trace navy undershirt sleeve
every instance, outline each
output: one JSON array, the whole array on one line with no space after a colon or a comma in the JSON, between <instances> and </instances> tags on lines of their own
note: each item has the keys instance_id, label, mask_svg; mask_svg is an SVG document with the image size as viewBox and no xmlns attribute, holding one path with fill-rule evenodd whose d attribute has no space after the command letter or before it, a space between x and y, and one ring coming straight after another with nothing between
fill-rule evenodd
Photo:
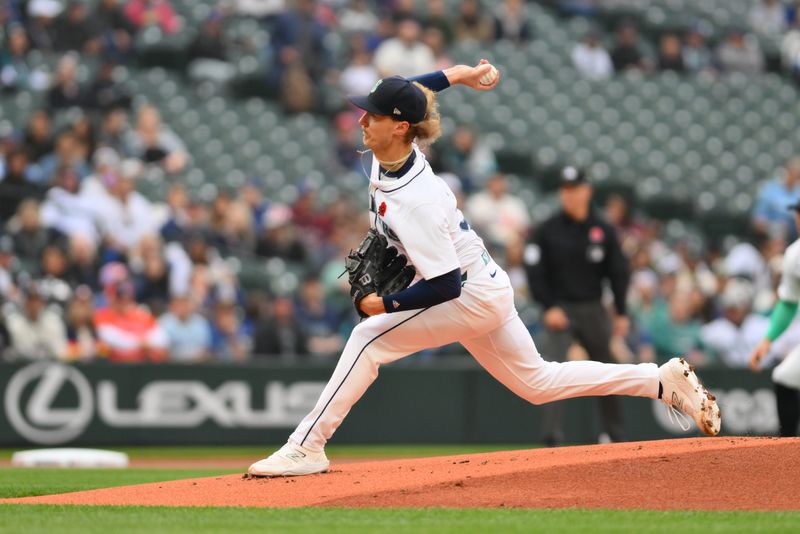
<instances>
[{"instance_id":1,"label":"navy undershirt sleeve","mask_svg":"<svg viewBox=\"0 0 800 534\"><path fill-rule=\"evenodd\" d=\"M439 92L451 86L444 72L442 70L409 78L410 81L417 82L435 92Z\"/></svg>"},{"instance_id":2,"label":"navy undershirt sleeve","mask_svg":"<svg viewBox=\"0 0 800 534\"><path fill-rule=\"evenodd\" d=\"M424 279L397 293L383 296L384 307L387 313L427 308L434 306L459 297L461 292L461 273L459 268L448 273L429 280Z\"/></svg>"}]
</instances>

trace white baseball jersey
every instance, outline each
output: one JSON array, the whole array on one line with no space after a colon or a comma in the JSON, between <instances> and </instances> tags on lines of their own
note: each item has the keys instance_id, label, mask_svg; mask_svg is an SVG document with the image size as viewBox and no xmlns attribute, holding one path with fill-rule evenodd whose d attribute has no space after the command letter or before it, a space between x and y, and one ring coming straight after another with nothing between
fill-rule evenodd
<instances>
[{"instance_id":1,"label":"white baseball jersey","mask_svg":"<svg viewBox=\"0 0 800 534\"><path fill-rule=\"evenodd\" d=\"M408 258L410 264L416 268L418 277L429 280L459 268L464 272L479 259L485 250L483 241L471 228L456 204L456 198L446 183L434 174L423 153L414 145L415 161L409 170L400 178L388 178L381 175L378 161L374 157L370 177L370 197L371 225L386 236L390 243Z\"/></svg>"},{"instance_id":2,"label":"white baseball jersey","mask_svg":"<svg viewBox=\"0 0 800 534\"><path fill-rule=\"evenodd\" d=\"M770 321L765 317L754 314L749 314L740 325L736 325L724 317L718 318L701 328L701 337L704 344L715 352L726 366L743 368L747 367L751 352L763 338Z\"/></svg>"},{"instance_id":3,"label":"white baseball jersey","mask_svg":"<svg viewBox=\"0 0 800 534\"><path fill-rule=\"evenodd\" d=\"M788 246L784 254L781 281L778 290L778 297L782 300L792 302L796 302L800 301L800 238Z\"/></svg>"},{"instance_id":4,"label":"white baseball jersey","mask_svg":"<svg viewBox=\"0 0 800 534\"><path fill-rule=\"evenodd\" d=\"M784 254L781 280L778 290L778 298L790 302L800 302L800 238L788 246ZM789 352L780 364L773 369L772 378L774 382L791 388L800 389L800 345ZM787 333L784 333L779 340L783 340ZM774 352L779 352L774 346Z\"/></svg>"}]
</instances>

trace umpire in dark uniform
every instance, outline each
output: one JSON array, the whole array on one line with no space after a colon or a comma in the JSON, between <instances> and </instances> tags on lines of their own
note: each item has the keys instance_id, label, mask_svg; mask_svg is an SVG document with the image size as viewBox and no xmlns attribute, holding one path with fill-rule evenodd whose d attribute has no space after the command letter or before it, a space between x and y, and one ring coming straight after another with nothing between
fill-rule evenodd
<instances>
[{"instance_id":1,"label":"umpire in dark uniform","mask_svg":"<svg viewBox=\"0 0 800 534\"><path fill-rule=\"evenodd\" d=\"M591 206L593 189L584 172L574 167L565 167L561 173L559 187L562 210L543 223L526 245L524 258L529 286L533 297L544 309L543 320L547 335L544 340L542 354L545 360L563 361L573 344L577 343L585 349L590 359L602 362L612 362L610 347L612 328L616 335L625 336L630 325L626 314L626 295L629 277L628 266L612 226L600 217ZM623 416L621 398L614 396L599 397L602 421L605 431L612 441L624 441ZM562 405L558 403L545 409L542 438L547 445L555 445L564 440L561 425ZM601 301L605 281L609 283L614 299L615 316L612 321Z\"/></svg>"}]
</instances>

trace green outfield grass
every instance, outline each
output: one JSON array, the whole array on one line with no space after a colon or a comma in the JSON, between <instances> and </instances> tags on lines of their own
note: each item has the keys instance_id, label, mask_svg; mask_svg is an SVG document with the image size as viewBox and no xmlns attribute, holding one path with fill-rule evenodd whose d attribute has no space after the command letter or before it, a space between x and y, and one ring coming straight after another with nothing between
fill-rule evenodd
<instances>
[{"instance_id":1,"label":"green outfield grass","mask_svg":"<svg viewBox=\"0 0 800 534\"><path fill-rule=\"evenodd\" d=\"M572 532L628 532L632 533L695 532L706 534L736 532L748 533L796 531L800 515L795 513L679 512L556 510L527 510L381 509L295 509L116 507L88 507L0 505L0 532L52 532L56 524L58 532L83 534L115 532L139 532L143 531L198 534L232 532L238 533L253 532L322 533L328 534L361 532L394 534L428 532L447 533Z\"/></svg>"},{"instance_id":2,"label":"green outfield grass","mask_svg":"<svg viewBox=\"0 0 800 534\"><path fill-rule=\"evenodd\" d=\"M188 470L158 469L94 469L6 468L0 470L0 498L21 497L71 492L91 489L202 477L241 472L241 470L199 469Z\"/></svg>"}]
</instances>

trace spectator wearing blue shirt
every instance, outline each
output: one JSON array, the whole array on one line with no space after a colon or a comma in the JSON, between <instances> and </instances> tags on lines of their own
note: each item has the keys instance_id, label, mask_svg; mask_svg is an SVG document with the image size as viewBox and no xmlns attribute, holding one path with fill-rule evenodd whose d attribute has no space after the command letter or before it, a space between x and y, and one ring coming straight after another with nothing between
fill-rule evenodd
<instances>
[{"instance_id":1,"label":"spectator wearing blue shirt","mask_svg":"<svg viewBox=\"0 0 800 534\"><path fill-rule=\"evenodd\" d=\"M170 362L191 363L207 360L211 346L211 328L205 317L195 311L193 301L186 295L176 295L171 299L169 311L161 316L158 321L160 326L166 333L169 341L168 350L168 358Z\"/></svg>"},{"instance_id":2,"label":"spectator wearing blue shirt","mask_svg":"<svg viewBox=\"0 0 800 534\"><path fill-rule=\"evenodd\" d=\"M221 301L214 307L212 327L212 351L216 360L220 361L235 362L245 361L249 357L252 344L252 341L241 321L233 304Z\"/></svg>"},{"instance_id":3,"label":"spectator wearing blue shirt","mask_svg":"<svg viewBox=\"0 0 800 534\"><path fill-rule=\"evenodd\" d=\"M701 25L695 24L686 33L682 49L682 62L687 72L694 74L708 73L713 72L713 66L712 55L706 43L706 36Z\"/></svg>"},{"instance_id":4,"label":"spectator wearing blue shirt","mask_svg":"<svg viewBox=\"0 0 800 534\"><path fill-rule=\"evenodd\" d=\"M22 19L20 15L20 0L0 0L0 20L2 20L4 24L21 23Z\"/></svg>"},{"instance_id":5,"label":"spectator wearing blue shirt","mask_svg":"<svg viewBox=\"0 0 800 534\"><path fill-rule=\"evenodd\" d=\"M0 88L5 92L12 92L18 90L27 90L40 91L45 89L49 80L48 75L42 70L31 68L28 62L27 55L30 48L28 39L25 29L21 24L15 23L8 25L6 42L0 48ZM0 28L0 41L3 41L2 30Z\"/></svg>"},{"instance_id":6,"label":"spectator wearing blue shirt","mask_svg":"<svg viewBox=\"0 0 800 534\"><path fill-rule=\"evenodd\" d=\"M341 312L337 312L327 301L324 287L319 278L312 276L304 280L301 286L298 300L296 304L296 316L299 323L303 325L308 335L307 341L309 354L323 356L340 352L344 346L344 339L340 333L340 327L343 317Z\"/></svg>"},{"instance_id":7,"label":"spectator wearing blue shirt","mask_svg":"<svg viewBox=\"0 0 800 534\"><path fill-rule=\"evenodd\" d=\"M262 231L262 220L269 207L269 201L264 197L263 188L254 178L243 185L240 189L238 193L239 200L245 204L250 209L253 223L257 232Z\"/></svg>"},{"instance_id":8,"label":"spectator wearing blue shirt","mask_svg":"<svg viewBox=\"0 0 800 534\"><path fill-rule=\"evenodd\" d=\"M275 55L268 82L278 89L288 109L295 111L309 111L308 107L313 105L314 100L315 83L323 79L332 66L332 60L325 43L327 28L316 19L315 14L316 6L314 0L298 0L295 7L283 14L277 19L271 34L271 45Z\"/></svg>"},{"instance_id":9,"label":"spectator wearing blue shirt","mask_svg":"<svg viewBox=\"0 0 800 534\"><path fill-rule=\"evenodd\" d=\"M767 233L778 231L790 242L797 238L792 212L786 210L788 206L800 201L800 156L795 156L788 161L784 170L782 177L778 177L766 183L761 190L755 204L752 217L754 226L756 230Z\"/></svg>"},{"instance_id":10,"label":"spectator wearing blue shirt","mask_svg":"<svg viewBox=\"0 0 800 534\"><path fill-rule=\"evenodd\" d=\"M81 181L90 174L90 168L86 160L87 147L83 145L73 132L69 130L65 130L58 135L54 152L43 157L38 164L30 168L29 180L40 185L48 185L54 177L56 170L62 167L72 167L78 174Z\"/></svg>"}]
</instances>

